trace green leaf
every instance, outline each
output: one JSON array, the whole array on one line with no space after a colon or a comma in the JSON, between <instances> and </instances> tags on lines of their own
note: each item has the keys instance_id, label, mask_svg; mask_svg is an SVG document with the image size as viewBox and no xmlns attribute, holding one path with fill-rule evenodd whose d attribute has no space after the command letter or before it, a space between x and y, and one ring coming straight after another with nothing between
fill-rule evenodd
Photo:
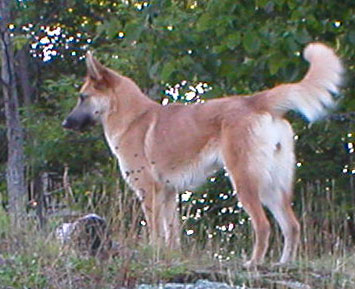
<instances>
[{"instance_id":1,"label":"green leaf","mask_svg":"<svg viewBox=\"0 0 355 289\"><path fill-rule=\"evenodd\" d=\"M261 45L260 39L256 33L251 31L245 34L243 38L243 46L248 53L252 53L256 52L260 49L260 45Z\"/></svg>"},{"instance_id":2,"label":"green leaf","mask_svg":"<svg viewBox=\"0 0 355 289\"><path fill-rule=\"evenodd\" d=\"M96 33L100 35L100 34L105 33L108 37L112 39L116 38L119 31L123 29L122 28L121 22L117 19L109 19L102 24L97 26L96 29Z\"/></svg>"},{"instance_id":3,"label":"green leaf","mask_svg":"<svg viewBox=\"0 0 355 289\"><path fill-rule=\"evenodd\" d=\"M151 79L155 79L157 76L157 72L159 67L161 63L162 62L158 61L149 68L149 76Z\"/></svg>"},{"instance_id":4,"label":"green leaf","mask_svg":"<svg viewBox=\"0 0 355 289\"><path fill-rule=\"evenodd\" d=\"M286 40L287 48L289 51L293 51L294 52L298 50L299 48L299 44L297 44L294 38L295 37L289 36L291 37L287 37Z\"/></svg>"},{"instance_id":5,"label":"green leaf","mask_svg":"<svg viewBox=\"0 0 355 289\"><path fill-rule=\"evenodd\" d=\"M196 30L199 32L205 31L209 29L213 24L214 22L212 18L209 14L203 14L198 20L196 27Z\"/></svg>"},{"instance_id":6,"label":"green leaf","mask_svg":"<svg viewBox=\"0 0 355 289\"><path fill-rule=\"evenodd\" d=\"M298 42L302 44L306 44L312 41L312 38L306 28L302 28L304 29L297 31L295 37Z\"/></svg>"},{"instance_id":7,"label":"green leaf","mask_svg":"<svg viewBox=\"0 0 355 289\"><path fill-rule=\"evenodd\" d=\"M191 56L187 55L185 55L185 56L181 58L179 62L184 66L190 66L194 64L194 62Z\"/></svg>"},{"instance_id":8,"label":"green leaf","mask_svg":"<svg viewBox=\"0 0 355 289\"><path fill-rule=\"evenodd\" d=\"M287 2L289 9L293 10L294 9L298 6L298 4L296 0L288 0Z\"/></svg>"},{"instance_id":9,"label":"green leaf","mask_svg":"<svg viewBox=\"0 0 355 289\"><path fill-rule=\"evenodd\" d=\"M275 75L278 71L282 65L283 63L283 56L279 54L274 54L269 58L267 62L268 64L269 71L271 75Z\"/></svg>"},{"instance_id":10,"label":"green leaf","mask_svg":"<svg viewBox=\"0 0 355 289\"><path fill-rule=\"evenodd\" d=\"M354 30L350 30L347 36L348 36L349 42L354 45L355 45L355 32Z\"/></svg>"},{"instance_id":11,"label":"green leaf","mask_svg":"<svg viewBox=\"0 0 355 289\"><path fill-rule=\"evenodd\" d=\"M231 34L230 34L226 37L225 42L229 49L234 49L240 44L241 38L241 33L239 32L235 32Z\"/></svg>"},{"instance_id":12,"label":"green leaf","mask_svg":"<svg viewBox=\"0 0 355 289\"><path fill-rule=\"evenodd\" d=\"M256 0L256 5L260 7L263 7L270 1L266 0Z\"/></svg>"},{"instance_id":13,"label":"green leaf","mask_svg":"<svg viewBox=\"0 0 355 289\"><path fill-rule=\"evenodd\" d=\"M213 46L212 50L213 52L218 54L224 52L226 49L227 51L227 46L225 45L215 45L217 46Z\"/></svg>"},{"instance_id":14,"label":"green leaf","mask_svg":"<svg viewBox=\"0 0 355 289\"><path fill-rule=\"evenodd\" d=\"M172 61L165 63L163 67L162 71L160 75L162 81L167 82L168 82L171 75L175 70L175 65Z\"/></svg>"},{"instance_id":15,"label":"green leaf","mask_svg":"<svg viewBox=\"0 0 355 289\"><path fill-rule=\"evenodd\" d=\"M105 24L99 24L98 26L97 24L96 31L96 38L102 34L106 31L106 28Z\"/></svg>"},{"instance_id":16,"label":"green leaf","mask_svg":"<svg viewBox=\"0 0 355 289\"><path fill-rule=\"evenodd\" d=\"M229 62L223 62L220 68L220 72L224 75L228 75L232 73L235 69L235 65L234 67L233 63Z\"/></svg>"},{"instance_id":17,"label":"green leaf","mask_svg":"<svg viewBox=\"0 0 355 289\"><path fill-rule=\"evenodd\" d=\"M135 22L131 23L130 23L125 27L125 31L124 31L126 35L125 38L126 41L131 41L138 40L140 36L144 29L144 27L141 23Z\"/></svg>"},{"instance_id":18,"label":"green leaf","mask_svg":"<svg viewBox=\"0 0 355 289\"><path fill-rule=\"evenodd\" d=\"M213 89L204 94L203 93L203 98L205 99L209 99L221 97L223 96L223 90L219 87L213 87Z\"/></svg>"}]
</instances>

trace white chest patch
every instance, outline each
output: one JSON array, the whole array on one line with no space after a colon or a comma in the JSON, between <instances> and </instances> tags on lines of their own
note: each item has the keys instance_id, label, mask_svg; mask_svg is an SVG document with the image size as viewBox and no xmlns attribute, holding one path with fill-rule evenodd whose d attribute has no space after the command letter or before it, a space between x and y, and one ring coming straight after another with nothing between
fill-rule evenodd
<instances>
[{"instance_id":1,"label":"white chest patch","mask_svg":"<svg viewBox=\"0 0 355 289\"><path fill-rule=\"evenodd\" d=\"M128 166L120 154L119 155L118 149L119 149L117 144L118 142L118 137L113 136L109 137L105 132L105 137L109 146L111 151L117 159L119 164L119 167L122 175L126 180L127 175L125 172L129 170L128 167Z\"/></svg>"}]
</instances>

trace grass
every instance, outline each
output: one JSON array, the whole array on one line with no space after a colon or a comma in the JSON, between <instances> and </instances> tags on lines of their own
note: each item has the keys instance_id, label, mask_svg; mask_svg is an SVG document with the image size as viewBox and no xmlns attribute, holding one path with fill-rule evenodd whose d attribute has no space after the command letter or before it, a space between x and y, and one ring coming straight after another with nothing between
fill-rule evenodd
<instances>
[{"instance_id":1,"label":"grass","mask_svg":"<svg viewBox=\"0 0 355 289\"><path fill-rule=\"evenodd\" d=\"M271 245L265 265L259 267L257 271L249 271L241 266L251 251L250 228L242 228L233 240L227 241L218 236L212 239L202 240L206 235L183 236L183 250L178 252L162 248L158 250L148 245L146 230L139 224L142 217L138 201L124 192L114 199L110 199L109 209L104 213L97 212L106 216L112 230L112 236L121 246L119 251L104 258L96 258L81 254L72 248L63 248L56 239L54 232L57 225L64 220L50 217L45 230L38 230L38 224L33 220L29 221L21 228L16 229L12 228L5 212L0 209L0 289L63 289L103 289L136 288L138 284L155 284L171 282L188 283L195 282L200 279L207 279L211 281L219 281L244 288L308 289L355 289L355 249L347 225L339 226L335 224L344 224L342 214L334 208L320 207L319 202L309 203L305 194L301 210L304 214L300 218L302 226L302 240L298 260L294 263L284 267L272 266L272 262L279 258L282 239L279 231L275 230L271 239ZM314 212L332 212L324 222L317 222L313 219ZM317 200L316 196L311 194L308 198ZM195 232L202 232L206 229L201 227ZM104 208L106 204L100 204L99 208Z\"/></svg>"},{"instance_id":2,"label":"grass","mask_svg":"<svg viewBox=\"0 0 355 289\"><path fill-rule=\"evenodd\" d=\"M0 288L28 288L35 289L44 288L53 289L66 288L70 289L83 288L92 289L127 288L134 288L139 284L153 284L171 282L193 282L199 279L208 279L212 281L221 281L234 285L245 286L245 288L355 288L355 251L345 250L340 254L331 254L317 258L305 258L301 256L296 263L283 267L261 266L258 271L248 271L241 267L242 260L235 257L225 260L218 260L204 251L192 250L184 250L185 253L173 252L163 249L158 252L153 248L146 245L142 242L134 244L131 248L126 248L133 251L130 258L123 256L112 257L104 260L97 258L81 255L69 248L63 249L51 233L47 234L34 229L35 224L28 224L29 227L1 233L0 260Z\"/></svg>"}]
</instances>

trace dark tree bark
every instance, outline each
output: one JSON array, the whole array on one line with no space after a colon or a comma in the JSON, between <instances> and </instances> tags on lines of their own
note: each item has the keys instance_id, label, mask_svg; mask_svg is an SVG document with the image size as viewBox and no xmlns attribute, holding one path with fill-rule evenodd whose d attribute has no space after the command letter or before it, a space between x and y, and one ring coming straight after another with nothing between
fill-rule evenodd
<instances>
[{"instance_id":1,"label":"dark tree bark","mask_svg":"<svg viewBox=\"0 0 355 289\"><path fill-rule=\"evenodd\" d=\"M16 55L17 61L16 70L19 81L20 87L21 85L23 100L23 105L26 107L31 105L32 101L32 97L34 90L30 83L29 64L29 56L28 49L27 45L22 48L22 49L18 51Z\"/></svg>"},{"instance_id":2,"label":"dark tree bark","mask_svg":"<svg viewBox=\"0 0 355 289\"><path fill-rule=\"evenodd\" d=\"M27 199L25 181L24 169L23 130L20 122L18 97L16 85L14 66L14 55L11 40L8 29L8 25L10 22L10 0L0 0L0 27L1 71L1 80L4 99L5 112L8 144L8 151L7 170L6 175L9 200L9 211L13 225L17 225L21 224L25 217L26 213L26 205Z\"/></svg>"},{"instance_id":3,"label":"dark tree bark","mask_svg":"<svg viewBox=\"0 0 355 289\"><path fill-rule=\"evenodd\" d=\"M38 218L39 224L39 228L44 229L47 222L45 214L45 196L48 192L48 173L43 173L38 175L34 178L34 198L37 204L36 205L36 214Z\"/></svg>"}]
</instances>

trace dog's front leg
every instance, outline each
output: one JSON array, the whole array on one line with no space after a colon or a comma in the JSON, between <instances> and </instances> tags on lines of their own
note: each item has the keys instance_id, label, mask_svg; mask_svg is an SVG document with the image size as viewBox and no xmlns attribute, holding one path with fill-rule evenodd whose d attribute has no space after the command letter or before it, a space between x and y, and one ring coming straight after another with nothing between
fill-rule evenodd
<instances>
[{"instance_id":1,"label":"dog's front leg","mask_svg":"<svg viewBox=\"0 0 355 289\"><path fill-rule=\"evenodd\" d=\"M154 186L150 192L145 192L145 195L142 201L142 207L148 223L150 238L150 242L152 245L161 247L163 244L170 249L180 249L180 228L179 215L177 208L176 193L174 192L158 189L158 186Z\"/></svg>"},{"instance_id":2,"label":"dog's front leg","mask_svg":"<svg viewBox=\"0 0 355 289\"><path fill-rule=\"evenodd\" d=\"M175 192L167 191L163 192L164 196L164 202L161 209L161 216L160 220L163 221L164 236L166 245L171 249L180 249L180 235L181 231L180 228L179 213L177 210L177 202L176 198L177 194Z\"/></svg>"},{"instance_id":3,"label":"dog's front leg","mask_svg":"<svg viewBox=\"0 0 355 289\"><path fill-rule=\"evenodd\" d=\"M146 219L148 224L149 232L149 239L151 245L161 247L164 243L164 226L163 224L164 220L163 215L163 209L162 211L164 200L164 195L157 185L152 185L154 186L149 186L151 190L144 190L142 198L142 208Z\"/></svg>"}]
</instances>

